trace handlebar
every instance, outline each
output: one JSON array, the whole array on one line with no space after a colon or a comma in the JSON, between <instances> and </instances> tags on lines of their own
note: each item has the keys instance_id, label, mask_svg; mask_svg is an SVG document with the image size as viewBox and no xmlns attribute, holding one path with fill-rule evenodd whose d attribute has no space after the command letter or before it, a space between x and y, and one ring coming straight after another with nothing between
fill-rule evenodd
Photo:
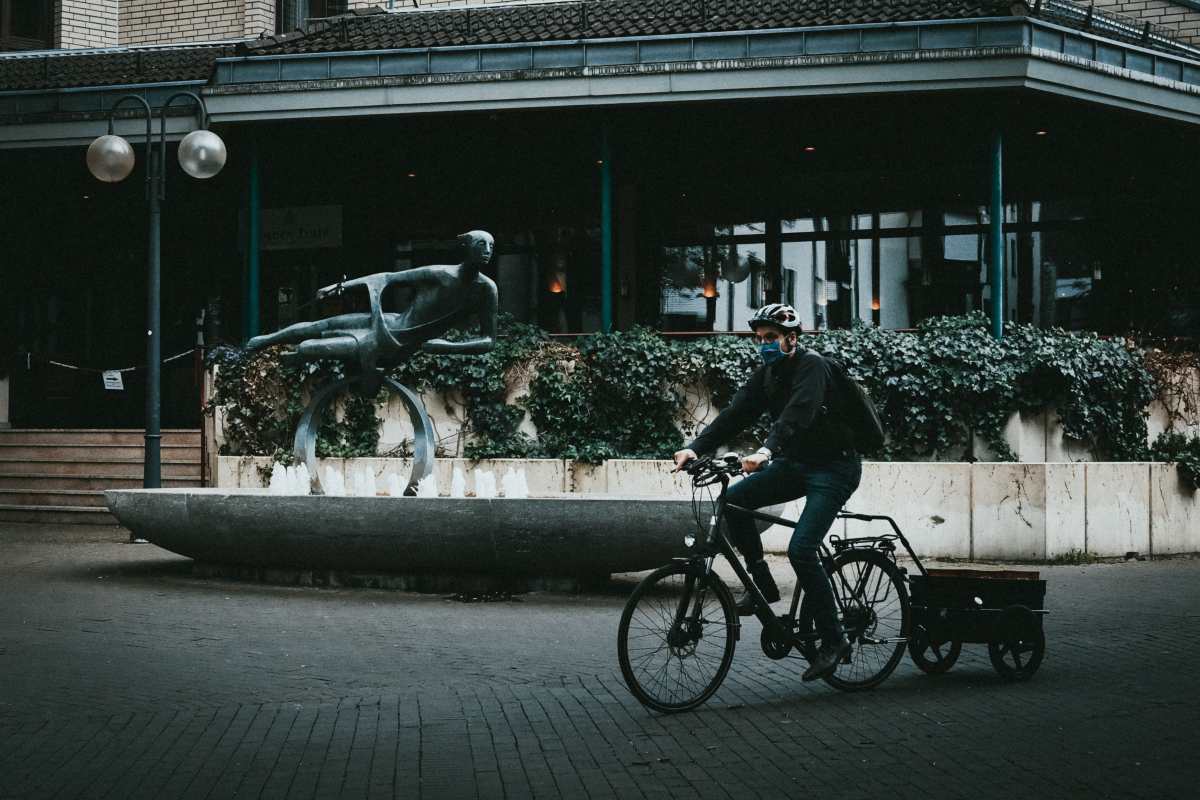
<instances>
[{"instance_id":1,"label":"handlebar","mask_svg":"<svg viewBox=\"0 0 1200 800\"><path fill-rule=\"evenodd\" d=\"M719 459L707 456L694 459L686 463L681 469L692 477L694 485L701 486L727 479L727 476L742 475L741 456L735 453L727 453Z\"/></svg>"}]
</instances>

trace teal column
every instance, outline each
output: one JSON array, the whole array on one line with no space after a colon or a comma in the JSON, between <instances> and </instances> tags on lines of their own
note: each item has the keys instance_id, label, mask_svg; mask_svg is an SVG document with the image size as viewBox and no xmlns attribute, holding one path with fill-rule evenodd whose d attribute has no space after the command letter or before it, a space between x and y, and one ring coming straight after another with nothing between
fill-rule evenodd
<instances>
[{"instance_id":1,"label":"teal column","mask_svg":"<svg viewBox=\"0 0 1200 800\"><path fill-rule=\"evenodd\" d=\"M990 266L991 306L990 312L993 337L1000 340L1003 336L1003 329L1005 305L1005 258L1006 250L1003 228L1004 216L1002 170L1002 134L998 128L993 134L991 145L991 171L990 242L991 262Z\"/></svg>"},{"instance_id":2,"label":"teal column","mask_svg":"<svg viewBox=\"0 0 1200 800\"><path fill-rule=\"evenodd\" d=\"M611 332L613 315L613 230L612 207L612 179L611 156L607 125L602 129L601 150L601 211L601 327L603 332Z\"/></svg>"},{"instance_id":3,"label":"teal column","mask_svg":"<svg viewBox=\"0 0 1200 800\"><path fill-rule=\"evenodd\" d=\"M246 339L259 335L260 331L260 260L261 224L259 158L257 144L251 149L248 193L247 258L246 295L244 301L244 335Z\"/></svg>"}]
</instances>

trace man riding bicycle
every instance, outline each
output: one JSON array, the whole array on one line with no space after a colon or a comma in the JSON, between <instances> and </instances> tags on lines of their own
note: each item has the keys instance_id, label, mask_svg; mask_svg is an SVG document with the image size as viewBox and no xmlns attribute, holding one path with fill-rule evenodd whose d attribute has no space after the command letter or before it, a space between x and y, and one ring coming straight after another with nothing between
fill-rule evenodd
<instances>
[{"instance_id":1,"label":"man riding bicycle","mask_svg":"<svg viewBox=\"0 0 1200 800\"><path fill-rule=\"evenodd\" d=\"M818 352L800 349L797 338L802 326L793 307L772 302L758 310L749 321L764 362L737 393L731 402L693 442L673 455L678 470L700 454L708 454L769 412L773 421L763 447L742 459L742 468L749 476L727 488L727 502L751 510L803 497L807 500L789 543L788 556L802 588L815 605L814 623L823 644L803 676L805 682L830 675L851 647L840 624L832 588L821 563L818 549L841 508L859 485L862 469L850 428L834 410L844 406L830 364ZM752 517L729 507L726 516L730 538L741 553L757 587L770 603L779 600L779 593L764 556L763 546ZM754 599L748 592L737 601L739 615L754 614Z\"/></svg>"}]
</instances>

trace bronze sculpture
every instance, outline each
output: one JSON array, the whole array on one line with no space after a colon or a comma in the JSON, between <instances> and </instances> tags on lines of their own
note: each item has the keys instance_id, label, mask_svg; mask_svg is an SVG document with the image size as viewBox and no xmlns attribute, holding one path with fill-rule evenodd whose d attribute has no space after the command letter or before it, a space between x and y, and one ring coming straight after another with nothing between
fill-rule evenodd
<instances>
[{"instance_id":1,"label":"bronze sculpture","mask_svg":"<svg viewBox=\"0 0 1200 800\"><path fill-rule=\"evenodd\" d=\"M358 365L360 373L326 386L314 395L298 426L294 448L295 459L305 462L318 492L320 487L315 455L316 437L324 411L339 389L355 383L364 395L373 396L382 384L399 394L406 406L414 427L414 467L405 494L413 494L417 483L433 470L432 429L422 403L417 394L383 374L382 368L397 365L418 351L439 354L482 354L494 348L497 322L498 292L495 283L480 271L492 258L494 238L486 231L474 230L457 237L467 251L463 263L456 265L432 265L396 272L373 274L324 287L317 292L319 299L359 286L367 287L371 309L370 313L352 313L291 325L276 332L252 338L246 345L251 351L277 344L296 344L296 350L284 354L285 361L302 363L323 359L341 360ZM456 343L439 337L474 313L480 318L480 336ZM409 296L402 310L387 313L382 308L383 291L392 285L409 288Z\"/></svg>"}]
</instances>

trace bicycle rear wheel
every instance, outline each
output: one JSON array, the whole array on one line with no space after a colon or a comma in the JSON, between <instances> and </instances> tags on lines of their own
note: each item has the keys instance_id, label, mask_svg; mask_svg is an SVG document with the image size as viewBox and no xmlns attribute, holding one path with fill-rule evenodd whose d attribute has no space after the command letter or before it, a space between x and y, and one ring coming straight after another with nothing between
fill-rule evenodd
<instances>
[{"instance_id":1,"label":"bicycle rear wheel","mask_svg":"<svg viewBox=\"0 0 1200 800\"><path fill-rule=\"evenodd\" d=\"M874 687L887 678L902 659L909 634L910 623L909 600L904 577L894 562L881 552L870 550L846 550L835 557L831 582L845 609L840 620L852 647L848 663L841 663L825 681L835 688L846 691L862 690ZM812 637L814 629L810 599L806 593L800 610L799 627L802 636Z\"/></svg>"},{"instance_id":2,"label":"bicycle rear wheel","mask_svg":"<svg viewBox=\"0 0 1200 800\"><path fill-rule=\"evenodd\" d=\"M694 566L680 563L668 565L650 574L637 586L627 602L621 617L618 634L618 655L623 677L632 694L647 707L667 713L689 710L702 704L716 691L729 670L735 647L738 619L733 599L724 583L714 574L701 575Z\"/></svg>"}]
</instances>

